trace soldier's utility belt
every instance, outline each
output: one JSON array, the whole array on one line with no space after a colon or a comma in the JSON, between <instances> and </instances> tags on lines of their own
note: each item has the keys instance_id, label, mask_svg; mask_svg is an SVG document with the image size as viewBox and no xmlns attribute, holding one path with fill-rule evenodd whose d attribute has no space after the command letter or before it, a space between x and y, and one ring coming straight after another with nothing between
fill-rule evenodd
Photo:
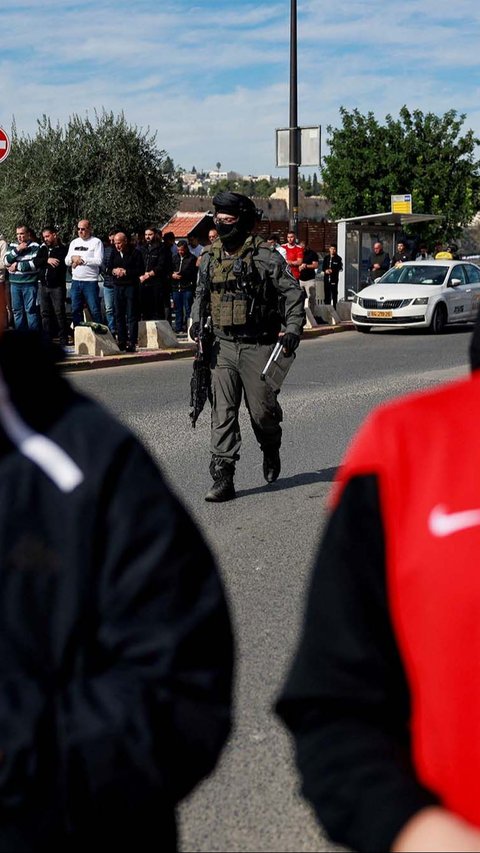
<instances>
[{"instance_id":1,"label":"soldier's utility belt","mask_svg":"<svg viewBox=\"0 0 480 853\"><path fill-rule=\"evenodd\" d=\"M229 328L237 326L244 326L247 322L249 316L249 312L253 301L246 293L240 292L223 292L213 291L211 294L211 310L213 326L224 328Z\"/></svg>"},{"instance_id":2,"label":"soldier's utility belt","mask_svg":"<svg viewBox=\"0 0 480 853\"><path fill-rule=\"evenodd\" d=\"M231 341L235 343L241 343L253 345L259 344L264 345L269 345L273 344L277 341L277 337L272 337L271 335L259 336L249 336L237 335L233 334L231 335L225 336L224 340Z\"/></svg>"}]
</instances>

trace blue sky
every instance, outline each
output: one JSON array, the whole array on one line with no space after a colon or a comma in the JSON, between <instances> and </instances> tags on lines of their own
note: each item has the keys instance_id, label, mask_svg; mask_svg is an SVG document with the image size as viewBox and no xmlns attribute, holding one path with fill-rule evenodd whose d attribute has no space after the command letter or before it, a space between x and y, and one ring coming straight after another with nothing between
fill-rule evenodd
<instances>
[{"instance_id":1,"label":"blue sky","mask_svg":"<svg viewBox=\"0 0 480 853\"><path fill-rule=\"evenodd\" d=\"M143 0L60 0L2 0L0 11L1 50L0 55L0 124L10 130L13 114L19 131L34 133L37 118L44 113L63 123L71 113L92 114L94 109L123 110L129 122L158 132L158 142L181 167L211 169L220 160L222 168L257 174L274 173L274 129L288 125L290 0L252 3L248 0L211 0L206 4L183 1L154 3ZM389 112L395 116L402 105L441 114L452 107L467 114L465 128L472 128L480 137L480 4L473 0L404 0L402 4L378 0L298 0L299 52L299 123L322 125L325 140L327 125L339 126L339 106L373 112L381 122Z\"/></svg>"}]
</instances>

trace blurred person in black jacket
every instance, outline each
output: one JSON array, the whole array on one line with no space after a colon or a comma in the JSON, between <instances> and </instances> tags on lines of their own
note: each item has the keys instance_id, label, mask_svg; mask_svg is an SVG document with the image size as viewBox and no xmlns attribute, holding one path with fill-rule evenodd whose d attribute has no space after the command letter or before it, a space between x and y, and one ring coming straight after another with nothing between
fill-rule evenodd
<instances>
[{"instance_id":1,"label":"blurred person in black jacket","mask_svg":"<svg viewBox=\"0 0 480 853\"><path fill-rule=\"evenodd\" d=\"M102 851L176 850L175 806L215 765L230 728L232 661L232 637L225 598L215 563L197 527L169 489L151 457L129 431L94 402L75 392L54 365L58 355L32 333L7 332L0 341L0 744L0 849L14 853Z\"/></svg>"}]
</instances>

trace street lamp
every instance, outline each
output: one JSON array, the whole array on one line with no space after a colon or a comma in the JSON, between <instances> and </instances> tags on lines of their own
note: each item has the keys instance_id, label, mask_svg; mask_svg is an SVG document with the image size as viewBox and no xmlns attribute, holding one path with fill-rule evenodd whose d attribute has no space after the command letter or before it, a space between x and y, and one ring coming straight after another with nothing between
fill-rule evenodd
<instances>
[{"instance_id":1,"label":"street lamp","mask_svg":"<svg viewBox=\"0 0 480 853\"><path fill-rule=\"evenodd\" d=\"M299 157L298 102L297 63L297 0L291 0L290 52L290 119L289 123L290 141L289 149L290 153L289 174L289 208L290 228L298 238L298 214L299 194L298 185L299 163Z\"/></svg>"}]
</instances>

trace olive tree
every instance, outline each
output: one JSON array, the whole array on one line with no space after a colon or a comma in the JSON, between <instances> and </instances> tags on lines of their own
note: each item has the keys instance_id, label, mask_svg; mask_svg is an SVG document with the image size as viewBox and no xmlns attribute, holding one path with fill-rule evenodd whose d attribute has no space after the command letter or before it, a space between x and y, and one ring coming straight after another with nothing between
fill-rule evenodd
<instances>
[{"instance_id":1,"label":"olive tree","mask_svg":"<svg viewBox=\"0 0 480 853\"><path fill-rule=\"evenodd\" d=\"M0 167L0 229L4 234L13 235L18 221L27 222L37 229L48 223L56 224L66 239L73 235L76 222L82 217L91 220L96 234L102 236L113 226L119 226L128 231L134 231L147 222L162 224L174 209L177 174L171 158L157 146L155 133L128 124L123 114L116 116L105 111L92 118L72 115L65 126L53 125L47 115L38 120L36 133L32 135L20 134L14 124L12 128L12 143L10 156Z\"/></svg>"}]
</instances>

